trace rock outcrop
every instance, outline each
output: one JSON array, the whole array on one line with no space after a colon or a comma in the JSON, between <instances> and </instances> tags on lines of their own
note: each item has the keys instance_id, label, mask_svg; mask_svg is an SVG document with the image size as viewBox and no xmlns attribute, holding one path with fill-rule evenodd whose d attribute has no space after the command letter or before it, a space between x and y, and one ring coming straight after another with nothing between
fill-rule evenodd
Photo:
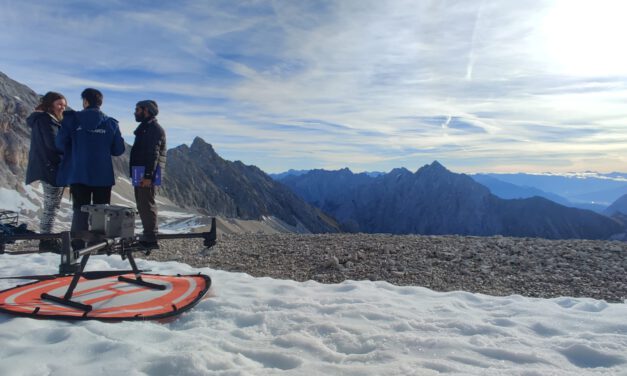
<instances>
[{"instance_id":1,"label":"rock outcrop","mask_svg":"<svg viewBox=\"0 0 627 376\"><path fill-rule=\"evenodd\" d=\"M32 90L8 77L0 71L0 186L15 190L22 191L22 183L24 182L27 165L30 140L30 130L26 124L26 119L38 104L39 96Z\"/></svg>"}]
</instances>

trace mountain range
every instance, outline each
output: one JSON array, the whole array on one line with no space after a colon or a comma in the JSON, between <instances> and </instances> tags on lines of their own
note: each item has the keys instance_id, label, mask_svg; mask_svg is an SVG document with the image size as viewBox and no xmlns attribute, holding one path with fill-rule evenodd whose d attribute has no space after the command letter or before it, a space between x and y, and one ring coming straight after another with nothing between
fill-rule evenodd
<instances>
[{"instance_id":1,"label":"mountain range","mask_svg":"<svg viewBox=\"0 0 627 376\"><path fill-rule=\"evenodd\" d=\"M627 179L624 173L615 173L603 174L587 172L583 173L557 174L500 173L476 174L471 176L476 180L491 187L491 180L495 180L503 184L510 184L518 189L532 189L537 191L533 194L538 194L555 201L570 206L584 207L601 212L606 207L610 205L621 196L627 193ZM513 192L498 188L493 193L503 193L510 196L501 198L509 198Z\"/></svg>"},{"instance_id":2,"label":"mountain range","mask_svg":"<svg viewBox=\"0 0 627 376\"><path fill-rule=\"evenodd\" d=\"M606 209L606 205L601 204L594 200L586 201L579 201L573 202L566 198L556 193L550 192L531 186L514 184L507 181L507 177L501 179L502 174L472 174L471 177L479 183L485 186L495 195L501 198L508 199L530 198L535 196L542 197L565 206L592 210L601 214ZM527 183L533 183L535 176L528 174L524 175L529 178ZM555 176L554 179L564 179L560 176ZM526 184L527 180L523 180L519 183ZM555 186L550 186L549 189L555 189ZM605 200L608 197L603 196Z\"/></svg>"},{"instance_id":3,"label":"mountain range","mask_svg":"<svg viewBox=\"0 0 627 376\"><path fill-rule=\"evenodd\" d=\"M535 196L543 197L565 206L587 209L602 213L614 202L627 193L627 174L616 172L604 174L589 172L583 173L545 174L517 173L487 173L467 174L472 178L489 189L491 193L501 198L508 199L529 198ZM312 170L290 170L279 174L270 174L275 180L281 180L292 175L302 175ZM372 177L383 176L385 172L367 172L366 174Z\"/></svg>"},{"instance_id":4,"label":"mountain range","mask_svg":"<svg viewBox=\"0 0 627 376\"><path fill-rule=\"evenodd\" d=\"M395 169L384 175L372 177L366 174L353 174L348 168L337 171L313 170L306 174L288 176L280 180L309 202L335 217L347 231L395 233L476 235L480 236L495 235L552 238L579 238L604 239L621 232L623 228L618 221L588 210L566 207L541 197L506 200L493 195L490 190L466 175L452 173L436 161L412 173L406 169Z\"/></svg>"}]
</instances>

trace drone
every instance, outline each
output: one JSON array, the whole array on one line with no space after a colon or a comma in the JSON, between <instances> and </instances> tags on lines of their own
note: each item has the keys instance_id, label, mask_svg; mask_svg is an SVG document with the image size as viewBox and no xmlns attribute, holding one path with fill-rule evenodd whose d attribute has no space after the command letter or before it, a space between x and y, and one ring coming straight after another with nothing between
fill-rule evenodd
<instances>
[{"instance_id":1,"label":"drone","mask_svg":"<svg viewBox=\"0 0 627 376\"><path fill-rule=\"evenodd\" d=\"M81 206L81 211L88 213L88 231L36 234L20 223L18 214L11 211L0 211L0 254L13 255L25 255L42 252L33 250L11 250L10 244L25 240L61 239L59 274L0 277L4 279L33 280L28 283L0 291L0 311L12 315L43 319L120 321L127 320L152 320L167 321L192 308L204 298L211 286L211 277L200 273L192 275L167 275L151 274L138 268L133 254L140 251L147 255L152 251L143 246L134 232L136 209L122 206L98 204ZM129 262L131 269L117 270L85 271L91 255L118 255ZM206 249L213 247L217 240L216 219L212 218L210 231L194 233L157 234L157 240L192 238L201 238ZM71 245L74 239L82 239L86 245L83 249L73 249Z\"/></svg>"}]
</instances>

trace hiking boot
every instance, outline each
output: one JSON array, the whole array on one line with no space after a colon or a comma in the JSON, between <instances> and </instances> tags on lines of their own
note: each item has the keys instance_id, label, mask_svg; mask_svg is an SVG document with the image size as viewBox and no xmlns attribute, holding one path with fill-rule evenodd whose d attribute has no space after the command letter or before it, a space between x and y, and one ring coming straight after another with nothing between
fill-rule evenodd
<instances>
[{"instance_id":1,"label":"hiking boot","mask_svg":"<svg viewBox=\"0 0 627 376\"><path fill-rule=\"evenodd\" d=\"M58 254L62 253L62 244L60 240L58 239L41 239L39 243L39 251L42 252L49 252L58 253Z\"/></svg>"}]
</instances>

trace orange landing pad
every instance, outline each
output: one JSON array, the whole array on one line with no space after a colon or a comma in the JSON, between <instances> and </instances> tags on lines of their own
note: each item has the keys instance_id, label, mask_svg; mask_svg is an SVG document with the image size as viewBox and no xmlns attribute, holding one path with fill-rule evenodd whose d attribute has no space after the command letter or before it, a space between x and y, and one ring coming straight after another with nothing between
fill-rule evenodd
<instances>
[{"instance_id":1,"label":"orange landing pad","mask_svg":"<svg viewBox=\"0 0 627 376\"><path fill-rule=\"evenodd\" d=\"M200 301L210 288L211 280L208 276L200 274L194 275L167 275L141 274L142 281L165 287L162 290L127 282L118 278L135 279L134 273L121 276L113 276L96 279L80 278L70 300L90 307L90 311L42 298L42 293L60 298L64 298L73 276L61 276L47 280L42 280L11 288L0 292L0 311L14 315L45 319L80 320L94 319L105 321L136 320L159 320L173 317L191 308Z\"/></svg>"}]
</instances>

